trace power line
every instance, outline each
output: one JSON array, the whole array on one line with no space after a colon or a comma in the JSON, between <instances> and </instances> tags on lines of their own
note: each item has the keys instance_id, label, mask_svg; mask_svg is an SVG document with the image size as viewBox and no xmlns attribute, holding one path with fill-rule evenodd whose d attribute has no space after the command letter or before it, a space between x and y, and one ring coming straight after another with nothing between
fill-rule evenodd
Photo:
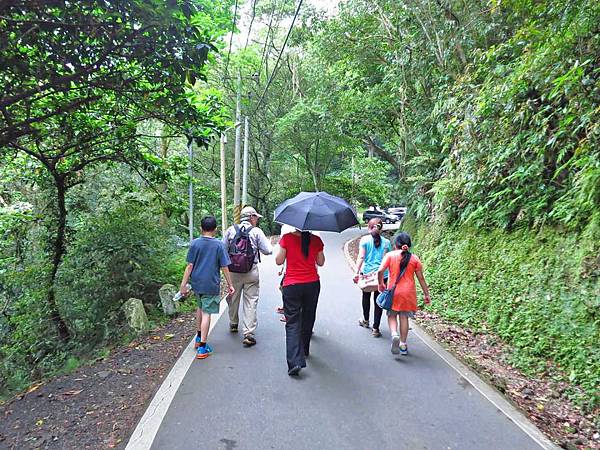
<instances>
[{"instance_id":1,"label":"power line","mask_svg":"<svg viewBox=\"0 0 600 450\"><path fill-rule=\"evenodd\" d=\"M229 47L226 61L225 70L225 74L226 72L227 74L230 57L232 46L233 37L236 25L237 17L238 4L238 0L235 0L235 5L231 33Z\"/></svg>"},{"instance_id":2,"label":"power line","mask_svg":"<svg viewBox=\"0 0 600 450\"><path fill-rule=\"evenodd\" d=\"M273 5L271 13L267 32L261 56L261 59L258 73L259 75L259 80L262 73L262 67L265 61L264 61L269 40L269 37L272 30L272 25L273 19L275 15L275 12L276 6L274 2Z\"/></svg>"},{"instance_id":3,"label":"power line","mask_svg":"<svg viewBox=\"0 0 600 450\"><path fill-rule=\"evenodd\" d=\"M284 51L296 20L303 2L303 0L299 0L293 19L281 49L270 77L260 98L254 110L258 110L271 83L277 71L279 63Z\"/></svg>"},{"instance_id":4,"label":"power line","mask_svg":"<svg viewBox=\"0 0 600 450\"><path fill-rule=\"evenodd\" d=\"M258 2L258 0L253 0L252 9L252 15L251 20L248 31L246 42L244 48L245 49L246 49L248 45L251 32L254 20L255 20L256 12L256 6Z\"/></svg>"}]
</instances>

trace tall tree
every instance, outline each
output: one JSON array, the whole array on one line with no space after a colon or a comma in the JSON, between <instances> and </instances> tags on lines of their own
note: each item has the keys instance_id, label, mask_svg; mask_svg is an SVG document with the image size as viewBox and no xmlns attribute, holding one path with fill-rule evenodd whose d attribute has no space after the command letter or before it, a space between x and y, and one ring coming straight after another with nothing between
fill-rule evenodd
<instances>
[{"instance_id":1,"label":"tall tree","mask_svg":"<svg viewBox=\"0 0 600 450\"><path fill-rule=\"evenodd\" d=\"M144 147L138 124L149 119L155 119L167 124L173 129L202 136L217 126L208 108L196 108L192 86L196 80L205 78L204 66L217 38L224 33L229 22L229 1L212 2L203 0L118 2L78 1L4 1L0 7L0 65L3 69L0 79L0 152L4 155L16 152L25 153L38 162L43 171L40 176L50 181L54 188L53 217L47 222L50 230L51 268L48 278L48 308L61 340L69 340L69 331L56 304L54 288L56 273L64 255L67 222L66 195L70 188L85 181L85 168L109 161L120 162L157 174L161 167L160 161Z\"/></svg>"}]
</instances>

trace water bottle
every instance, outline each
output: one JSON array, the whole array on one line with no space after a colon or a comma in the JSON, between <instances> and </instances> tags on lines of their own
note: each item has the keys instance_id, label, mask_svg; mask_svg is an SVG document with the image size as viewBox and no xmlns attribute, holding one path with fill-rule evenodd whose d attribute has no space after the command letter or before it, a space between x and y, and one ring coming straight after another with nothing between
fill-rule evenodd
<instances>
[{"instance_id":1,"label":"water bottle","mask_svg":"<svg viewBox=\"0 0 600 450\"><path fill-rule=\"evenodd\" d=\"M177 302L186 297L188 295L185 295L179 291L174 295L174 296L172 300L175 302ZM190 289L191 291L191 285L188 283L186 286L188 290L188 294Z\"/></svg>"}]
</instances>

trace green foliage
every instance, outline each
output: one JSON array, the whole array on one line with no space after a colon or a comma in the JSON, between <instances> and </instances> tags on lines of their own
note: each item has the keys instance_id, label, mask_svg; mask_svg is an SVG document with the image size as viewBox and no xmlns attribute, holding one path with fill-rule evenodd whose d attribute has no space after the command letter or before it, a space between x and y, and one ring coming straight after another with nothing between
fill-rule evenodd
<instances>
[{"instance_id":1,"label":"green foliage","mask_svg":"<svg viewBox=\"0 0 600 450\"><path fill-rule=\"evenodd\" d=\"M146 302L157 302L157 289L170 274L165 273L164 261L168 259L172 248L155 220L155 213L141 205L126 203L104 211L96 217L88 218L77 234L57 275L58 305L76 340L92 344L104 341L122 320L122 315L119 311L124 301L131 297L143 298Z\"/></svg>"},{"instance_id":2,"label":"green foliage","mask_svg":"<svg viewBox=\"0 0 600 450\"><path fill-rule=\"evenodd\" d=\"M499 45L477 52L474 66L453 88L454 102L445 101L441 107L449 118L444 140L448 152L447 173L433 185L439 205L450 216L473 224L510 227L518 223L530 225L553 222L581 229L588 223L600 204L600 131L599 124L600 68L595 61L600 48L597 24L600 19L599 3L584 1L560 11L559 17L557 8L564 2L552 2L554 6L535 19L526 21L513 37Z\"/></svg>"},{"instance_id":3,"label":"green foliage","mask_svg":"<svg viewBox=\"0 0 600 450\"><path fill-rule=\"evenodd\" d=\"M600 236L598 228L593 235L571 234L545 227L537 231L518 230L510 232L497 230L484 232L471 228L462 227L454 229L428 225L420 225L409 219L406 229L414 234L415 252L424 261L426 278L431 288L433 301L431 308L443 317L476 330L487 330L497 334L513 348L512 364L533 375L544 371L548 360L555 362L568 380L582 387L589 396L577 400L591 407L600 405L600 350L597 344L600 340L600 264L598 259Z\"/></svg>"}]
</instances>

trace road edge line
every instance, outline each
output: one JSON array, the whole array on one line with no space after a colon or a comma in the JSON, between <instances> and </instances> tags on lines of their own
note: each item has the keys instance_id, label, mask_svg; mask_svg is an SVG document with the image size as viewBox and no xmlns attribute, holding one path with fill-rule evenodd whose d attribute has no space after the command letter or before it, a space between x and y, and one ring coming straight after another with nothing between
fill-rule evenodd
<instances>
[{"instance_id":1,"label":"road edge line","mask_svg":"<svg viewBox=\"0 0 600 450\"><path fill-rule=\"evenodd\" d=\"M539 445L546 450L560 450L560 448L555 444L524 414L508 401L504 396L491 386L484 381L481 377L451 354L436 341L413 320L411 320L411 326L417 337L453 369L464 378L486 399L506 416L510 420L514 423L526 434ZM351 242L357 238L347 240L343 247L344 252L347 262L354 272L356 267L348 249Z\"/></svg>"},{"instance_id":2,"label":"road edge line","mask_svg":"<svg viewBox=\"0 0 600 450\"><path fill-rule=\"evenodd\" d=\"M154 395L151 401L130 437L125 450L147 450L151 448L159 428L164 418L181 383L195 359L195 351L194 347L195 339L195 335L184 350L175 363L157 391ZM212 331L228 307L226 300L226 295L221 299L219 313L211 317L211 324L209 330L209 336Z\"/></svg>"}]
</instances>

